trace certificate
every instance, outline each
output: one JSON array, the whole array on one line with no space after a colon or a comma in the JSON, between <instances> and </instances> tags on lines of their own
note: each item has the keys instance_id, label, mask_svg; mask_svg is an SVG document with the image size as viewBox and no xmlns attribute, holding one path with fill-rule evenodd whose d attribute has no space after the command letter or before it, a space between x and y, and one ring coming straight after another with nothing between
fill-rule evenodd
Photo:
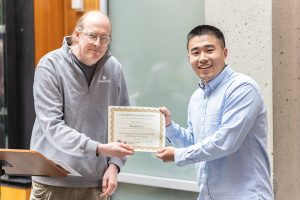
<instances>
[{"instance_id":1,"label":"certificate","mask_svg":"<svg viewBox=\"0 0 300 200\"><path fill-rule=\"evenodd\" d=\"M109 106L108 117L108 134L109 142L115 142L119 140L124 141L128 144L134 147L134 151L145 151L152 152L162 148L165 146L165 119L164 115L160 112L158 108L148 107L142 107L120 106Z\"/></svg>"}]
</instances>

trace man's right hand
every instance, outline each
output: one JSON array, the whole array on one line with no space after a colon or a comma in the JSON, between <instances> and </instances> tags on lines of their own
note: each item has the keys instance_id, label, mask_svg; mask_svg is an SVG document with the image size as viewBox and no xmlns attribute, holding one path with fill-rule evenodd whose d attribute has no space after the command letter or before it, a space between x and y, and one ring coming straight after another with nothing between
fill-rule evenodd
<instances>
[{"instance_id":1,"label":"man's right hand","mask_svg":"<svg viewBox=\"0 0 300 200\"><path fill-rule=\"evenodd\" d=\"M169 126L172 122L171 116L171 112L165 107L159 107L160 112L165 115L165 126Z\"/></svg>"},{"instance_id":2,"label":"man's right hand","mask_svg":"<svg viewBox=\"0 0 300 200\"><path fill-rule=\"evenodd\" d=\"M124 157L129 155L133 155L134 151L134 148L131 146L130 145L119 142L112 142L114 143L102 144L100 143L97 148L97 154L99 155L113 157L124 158Z\"/></svg>"}]
</instances>

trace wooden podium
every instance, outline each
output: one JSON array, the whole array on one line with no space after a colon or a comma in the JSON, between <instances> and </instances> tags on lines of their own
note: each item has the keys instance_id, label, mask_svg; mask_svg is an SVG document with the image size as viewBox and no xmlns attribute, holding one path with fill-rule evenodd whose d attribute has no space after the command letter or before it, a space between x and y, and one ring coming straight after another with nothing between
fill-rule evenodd
<instances>
[{"instance_id":1,"label":"wooden podium","mask_svg":"<svg viewBox=\"0 0 300 200\"><path fill-rule=\"evenodd\" d=\"M30 150L10 149L0 149L0 200L2 199L1 184L1 176L5 174L9 175L24 176L38 176L61 177L69 176L70 172L59 165L48 159L40 153L35 151ZM27 198L29 198L30 192L29 188L29 194L27 190L26 193ZM4 190L7 189L4 184Z\"/></svg>"},{"instance_id":2,"label":"wooden podium","mask_svg":"<svg viewBox=\"0 0 300 200\"><path fill-rule=\"evenodd\" d=\"M56 164L38 152L31 150L8 149L0 149L0 155L1 175L3 175L2 169L4 173L9 175L30 176L44 176L59 177L63 177L68 176L69 172L60 166Z\"/></svg>"}]
</instances>

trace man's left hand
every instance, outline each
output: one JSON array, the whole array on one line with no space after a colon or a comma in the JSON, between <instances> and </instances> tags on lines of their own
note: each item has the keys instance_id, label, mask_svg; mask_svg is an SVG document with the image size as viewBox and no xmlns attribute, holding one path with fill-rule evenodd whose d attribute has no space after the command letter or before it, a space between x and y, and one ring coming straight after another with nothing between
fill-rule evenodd
<instances>
[{"instance_id":1,"label":"man's left hand","mask_svg":"<svg viewBox=\"0 0 300 200\"><path fill-rule=\"evenodd\" d=\"M170 162L174 161L175 148L171 146L167 147L163 148L165 149L158 150L156 156L161 159L165 162Z\"/></svg>"},{"instance_id":2,"label":"man's left hand","mask_svg":"<svg viewBox=\"0 0 300 200\"><path fill-rule=\"evenodd\" d=\"M101 198L105 196L109 196L113 194L113 193L117 187L117 177L119 170L119 168L114 164L109 164L109 166L103 176L102 187L102 194L100 196Z\"/></svg>"}]
</instances>

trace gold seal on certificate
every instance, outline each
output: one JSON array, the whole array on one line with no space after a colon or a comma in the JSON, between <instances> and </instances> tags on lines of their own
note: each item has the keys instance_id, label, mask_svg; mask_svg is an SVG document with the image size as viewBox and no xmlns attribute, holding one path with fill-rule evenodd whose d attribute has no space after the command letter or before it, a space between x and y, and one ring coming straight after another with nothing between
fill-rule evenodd
<instances>
[{"instance_id":1,"label":"gold seal on certificate","mask_svg":"<svg viewBox=\"0 0 300 200\"><path fill-rule=\"evenodd\" d=\"M115 142L119 140L128 142L126 144L132 145L136 151L147 151L152 152L162 148L165 146L165 120L164 115L160 112L158 108L148 107L142 107L120 106L109 106L108 117L108 134L109 142Z\"/></svg>"}]
</instances>

